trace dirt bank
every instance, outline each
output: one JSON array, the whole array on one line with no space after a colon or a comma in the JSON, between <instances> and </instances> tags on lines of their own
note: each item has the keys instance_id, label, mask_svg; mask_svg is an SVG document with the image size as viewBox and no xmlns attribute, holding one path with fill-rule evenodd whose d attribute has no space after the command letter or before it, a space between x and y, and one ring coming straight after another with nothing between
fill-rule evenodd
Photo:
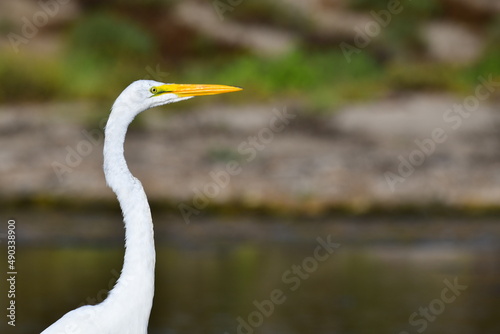
<instances>
[{"instance_id":1,"label":"dirt bank","mask_svg":"<svg viewBox=\"0 0 500 334\"><path fill-rule=\"evenodd\" d=\"M350 106L330 115L313 116L296 103L282 102L266 105L204 106L176 112L172 106L166 110L152 110L140 116L137 125L130 130L126 145L126 153L131 171L142 181L149 196L153 201L183 204L186 210L203 210L208 202L219 205L238 201L249 207L270 206L300 208L312 212L329 206L343 204L360 211L373 206L389 206L441 204L456 207L471 206L488 207L500 204L500 145L498 104L481 102L476 105L466 106L473 101L451 96L423 94L400 97L366 104ZM93 106L77 104L3 106L0 111L1 158L0 163L0 195L5 199L54 197L75 199L79 201L114 201L114 195L105 185L102 169L102 131ZM103 108L102 120L108 113Z\"/></svg>"}]
</instances>

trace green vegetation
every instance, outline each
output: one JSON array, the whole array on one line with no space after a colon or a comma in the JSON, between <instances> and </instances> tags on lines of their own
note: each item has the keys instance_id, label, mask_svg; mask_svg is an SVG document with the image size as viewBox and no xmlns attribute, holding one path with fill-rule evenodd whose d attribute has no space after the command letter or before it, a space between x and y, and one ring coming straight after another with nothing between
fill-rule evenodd
<instances>
[{"instance_id":1,"label":"green vegetation","mask_svg":"<svg viewBox=\"0 0 500 334\"><path fill-rule=\"evenodd\" d=\"M207 62L193 61L182 65L175 69L160 67L162 71L168 71L171 81L184 82L212 82L243 86L256 99L269 99L277 96L303 99L319 109L336 107L352 100L356 101L379 97L389 91L406 90L441 90L467 94L475 84L478 76L487 73L500 74L499 50L493 49L483 59L474 66L465 68L440 64L398 62L382 65L366 52L355 55L352 62L348 64L340 51L320 52L309 52L297 51L278 59L265 59L248 55ZM111 65L108 60L101 60L105 54L81 52L78 56L67 58L63 61L3 56L0 65L0 77L6 80L0 93L0 101L33 101L59 99L97 99L110 100L116 97L116 93L134 79L148 77L147 67L154 69L156 65L140 60L135 64L130 60L120 58L119 52L109 57L115 61Z\"/></svg>"},{"instance_id":2,"label":"green vegetation","mask_svg":"<svg viewBox=\"0 0 500 334\"><path fill-rule=\"evenodd\" d=\"M382 45L387 51L398 55L399 58L409 58L416 52L414 51L421 49L421 42L419 34L419 30L421 27L421 23L439 16L442 12L441 3L434 0L421 0L419 1L401 1L396 10L397 14L390 15L390 24L383 28L384 30L379 39L378 43ZM362 12L376 13L385 20L385 16L388 10L388 0L350 0L350 7L354 10Z\"/></svg>"},{"instance_id":3,"label":"green vegetation","mask_svg":"<svg viewBox=\"0 0 500 334\"><path fill-rule=\"evenodd\" d=\"M210 150L207 155L207 158L211 161L215 163L225 163L233 161L237 161L238 162L242 160L242 157L240 153L234 149L222 147L218 147Z\"/></svg>"},{"instance_id":4,"label":"green vegetation","mask_svg":"<svg viewBox=\"0 0 500 334\"><path fill-rule=\"evenodd\" d=\"M458 92L463 91L465 86L471 83L466 83L464 78L460 76L459 69L453 66L447 66L442 64L424 63L395 63L388 67L386 75L389 86L405 91L416 91L420 90L437 91L453 91Z\"/></svg>"},{"instance_id":5,"label":"green vegetation","mask_svg":"<svg viewBox=\"0 0 500 334\"><path fill-rule=\"evenodd\" d=\"M105 50L93 53L83 50L73 57L68 57L61 60L1 56L0 77L5 80L0 95L0 101L26 101L83 99L112 100L120 90L133 80L150 76L146 68L155 69L159 63L161 71L169 72L169 81L184 82L208 82L238 85L251 93L253 99L270 99L277 96L303 99L317 109L329 109L351 101L357 101L380 97L389 91L410 90L448 91L467 95L477 82L477 77L482 74L500 74L500 51L495 47L473 67L464 67L418 62L394 62L380 65L367 51L353 56L352 62L348 64L340 51L296 51L281 58L267 59L246 55L208 61L188 61L174 69L164 67L158 57L152 58L153 63L148 63L145 54L150 46L138 44L135 60L123 57L121 53L109 54Z\"/></svg>"},{"instance_id":6,"label":"green vegetation","mask_svg":"<svg viewBox=\"0 0 500 334\"><path fill-rule=\"evenodd\" d=\"M149 0L142 8L130 0L123 3L123 11L110 12L107 5L95 5L98 9L74 22L65 36L64 47L57 57L48 57L5 53L0 54L0 102L6 102L80 99L109 102L115 98L117 93L133 80L148 78L172 82L220 83L242 86L248 94L239 94L227 98L261 100L278 97L299 99L305 102L315 111L330 110L349 102L377 98L394 91L420 90L445 91L460 94L469 94L476 84L478 76L500 76L500 43L500 20L485 23L484 35L488 43L483 57L475 64L467 66L455 66L427 61L422 55L421 44L418 33L419 22L437 17L443 13L439 3L429 0L407 3L403 11L392 19L391 23L370 46L351 56L352 61L348 63L339 47L339 42L326 44L304 39L300 48L279 58L264 58L229 48L224 49L214 41L192 32L179 39L176 31L157 27L147 20L133 19L125 14L131 7L138 17L151 17L147 11L157 11L165 5L161 1ZM261 0L242 4L232 12L228 20L277 26L307 35L310 22L295 11L288 9L280 12L277 4ZM387 1L351 0L350 9L366 11L387 9ZM183 45L173 47L164 41L158 31L166 31L169 43L182 41Z\"/></svg>"},{"instance_id":7,"label":"green vegetation","mask_svg":"<svg viewBox=\"0 0 500 334\"><path fill-rule=\"evenodd\" d=\"M302 12L292 7L286 7L276 1L262 0L253 0L251 1L246 1L241 3L241 10L234 10L231 14L231 19L241 22L247 22L253 24L258 23L277 27L301 31L305 30L309 27L310 23Z\"/></svg>"},{"instance_id":8,"label":"green vegetation","mask_svg":"<svg viewBox=\"0 0 500 334\"><path fill-rule=\"evenodd\" d=\"M0 55L0 77L2 90L0 88L0 102L6 102L19 101L21 102L43 100L62 96L60 89L64 82L62 75L62 70L59 63L50 59L40 59L29 57L23 57L6 54Z\"/></svg>"},{"instance_id":9,"label":"green vegetation","mask_svg":"<svg viewBox=\"0 0 500 334\"><path fill-rule=\"evenodd\" d=\"M80 97L106 97L115 92L116 87L123 86L122 82L133 81L133 74L136 64L146 63L150 55L155 53L155 45L152 36L139 26L122 18L106 14L98 14L86 17L73 28L68 38L64 67L64 73L69 74L66 78L67 83L73 80L73 84L67 86L69 95Z\"/></svg>"},{"instance_id":10,"label":"green vegetation","mask_svg":"<svg viewBox=\"0 0 500 334\"><path fill-rule=\"evenodd\" d=\"M380 68L372 58L362 55L356 58L349 66L345 66L346 62L342 54L336 51L328 52L313 52L307 53L298 51L277 59L264 59L253 56L245 56L230 60L221 61L211 66L201 63L188 65L182 77L194 82L209 79L213 81L240 85L251 91L253 95L263 99L270 98L277 95L310 99L316 102L321 102L322 97L329 96L331 101L340 101L363 96L360 88L371 86L373 82L381 79L383 74ZM373 96L377 92L373 91L367 95Z\"/></svg>"},{"instance_id":11,"label":"green vegetation","mask_svg":"<svg viewBox=\"0 0 500 334\"><path fill-rule=\"evenodd\" d=\"M153 38L148 33L132 22L109 14L99 13L94 15L84 17L74 28L71 32L68 39L68 52L71 59L80 59L85 62L92 61L94 66L106 67L116 62L116 60L123 61L144 60L153 52L154 48ZM121 55L127 55L126 58Z\"/></svg>"}]
</instances>

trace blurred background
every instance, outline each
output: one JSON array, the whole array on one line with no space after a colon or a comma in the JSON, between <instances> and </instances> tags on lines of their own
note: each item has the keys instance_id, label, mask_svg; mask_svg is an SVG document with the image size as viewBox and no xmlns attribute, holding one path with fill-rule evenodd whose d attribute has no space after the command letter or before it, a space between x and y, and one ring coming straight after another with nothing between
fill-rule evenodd
<instances>
[{"instance_id":1,"label":"blurred background","mask_svg":"<svg viewBox=\"0 0 500 334\"><path fill-rule=\"evenodd\" d=\"M122 267L124 231L116 196L106 187L102 167L103 128L113 101L132 80L149 79L163 82L222 84L244 87L242 92L192 100L147 111L134 121L127 136L126 153L130 169L143 183L151 203L157 247L156 292L149 333L443 333L500 333L500 227L497 220L500 210L500 2L495 0L247 0L185 1L3 0L0 4L0 243L6 255L7 219L15 219L17 240L16 327L0 322L1 333L38 333L76 306L101 302L116 280ZM256 307L277 289L282 291L286 300L267 313ZM335 242L335 249L325 247L326 260L314 257L316 247ZM5 310L8 302L6 285L1 285L0 309ZM7 271L7 262L2 267L2 283Z\"/></svg>"}]
</instances>

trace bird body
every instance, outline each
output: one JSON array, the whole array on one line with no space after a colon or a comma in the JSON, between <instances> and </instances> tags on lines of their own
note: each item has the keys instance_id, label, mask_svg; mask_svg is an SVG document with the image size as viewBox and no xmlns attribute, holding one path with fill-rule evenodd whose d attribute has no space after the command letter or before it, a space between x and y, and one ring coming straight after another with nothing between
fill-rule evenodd
<instances>
[{"instance_id":1,"label":"bird body","mask_svg":"<svg viewBox=\"0 0 500 334\"><path fill-rule=\"evenodd\" d=\"M216 94L242 90L236 87L216 85L188 85L166 84L150 80L141 80L133 83L122 92L113 105L105 130L104 153L104 172L107 184L114 191L121 206L125 228L125 252L122 272L116 284L102 304L84 306L69 312L40 334L146 334L154 293L155 250L152 217L146 194L140 181L132 175L127 165L124 154L124 143L128 126L138 114L150 108L187 99L195 96Z\"/></svg>"}]
</instances>

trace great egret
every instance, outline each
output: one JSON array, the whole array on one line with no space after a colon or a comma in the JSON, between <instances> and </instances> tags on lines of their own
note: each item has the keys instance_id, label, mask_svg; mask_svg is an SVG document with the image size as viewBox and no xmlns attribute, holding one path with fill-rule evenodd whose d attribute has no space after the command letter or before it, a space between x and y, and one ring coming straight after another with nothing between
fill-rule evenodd
<instances>
[{"instance_id":1,"label":"great egret","mask_svg":"<svg viewBox=\"0 0 500 334\"><path fill-rule=\"evenodd\" d=\"M41 333L44 334L146 334L154 293L154 277L155 253L152 218L146 195L140 181L131 174L126 163L123 146L128 126L139 113L154 107L188 99L195 96L220 94L242 90L237 87L218 85L194 85L166 84L149 80L140 80L133 83L124 90L114 103L105 130L104 153L104 173L108 185L115 192L121 207L126 232L125 253L121 275L113 289L102 303L92 306L84 306L69 312Z\"/></svg>"}]
</instances>

